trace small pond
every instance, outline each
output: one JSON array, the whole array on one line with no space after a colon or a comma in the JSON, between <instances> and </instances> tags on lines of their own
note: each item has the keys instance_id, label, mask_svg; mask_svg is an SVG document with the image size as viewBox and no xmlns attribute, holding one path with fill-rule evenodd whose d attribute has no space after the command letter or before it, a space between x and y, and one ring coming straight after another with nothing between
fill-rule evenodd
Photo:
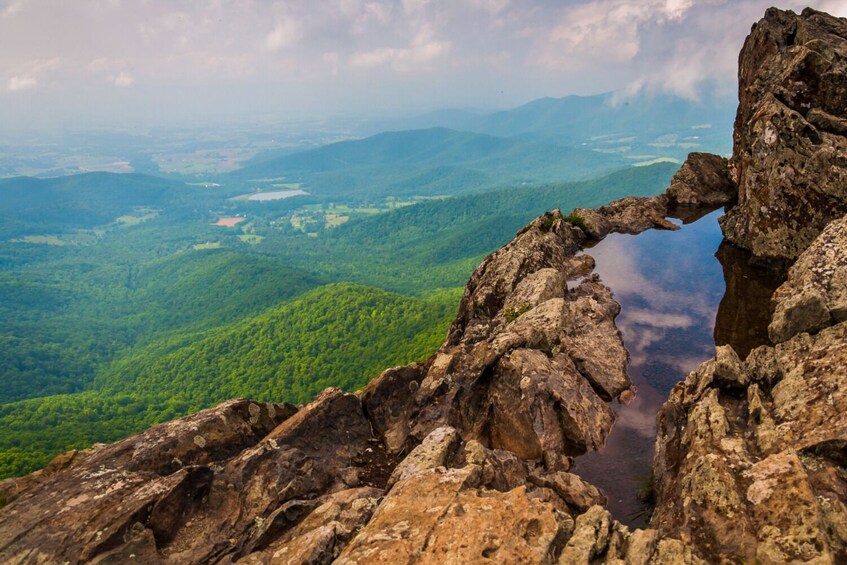
<instances>
[{"instance_id":1,"label":"small pond","mask_svg":"<svg viewBox=\"0 0 847 565\"><path fill-rule=\"evenodd\" d=\"M308 193L302 190L285 190L281 191L262 192L253 194L248 197L247 200L252 201L268 201L279 200L302 195L307 195Z\"/></svg>"},{"instance_id":2,"label":"small pond","mask_svg":"<svg viewBox=\"0 0 847 565\"><path fill-rule=\"evenodd\" d=\"M714 355L715 344L731 344L743 359L752 347L767 343L766 330L770 312L770 297L780 281L749 265L749 254L724 242L717 220L723 210L717 210L675 231L648 230L636 236L613 234L585 252L596 259L596 271L604 283L612 289L622 309L616 321L630 356L629 375L637 389L636 397L627 405L614 403L617 421L603 450L578 457L573 471L601 489L608 498L608 508L617 520L634 527L645 527L647 519L637 493L648 486L656 431L655 424L656 414L675 384L701 363Z\"/></svg>"}]
</instances>

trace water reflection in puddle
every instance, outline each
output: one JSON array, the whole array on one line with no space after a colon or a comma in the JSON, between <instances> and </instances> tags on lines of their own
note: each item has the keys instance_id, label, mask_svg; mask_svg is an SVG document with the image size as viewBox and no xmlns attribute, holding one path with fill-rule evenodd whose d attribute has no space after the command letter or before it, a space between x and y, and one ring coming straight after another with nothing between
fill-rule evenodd
<instances>
[{"instance_id":1,"label":"water reflection in puddle","mask_svg":"<svg viewBox=\"0 0 847 565\"><path fill-rule=\"evenodd\" d=\"M644 516L636 493L648 485L655 435L656 414L673 386L701 363L714 355L715 334L719 343L731 343L744 358L751 347L764 343L770 298L777 281L749 267L747 254L733 247L721 244L723 237L716 220L723 211L717 210L675 232L651 230L635 236L613 234L586 252L595 258L597 272L605 284L611 288L622 307L617 323L631 357L628 374L639 392L629 405L614 405L618 418L604 450L578 457L574 471L601 489L609 499L608 508L617 519L633 527L644 527L650 516ZM753 316L757 321L751 327L744 319ZM715 329L716 315L719 321L717 333Z\"/></svg>"}]
</instances>

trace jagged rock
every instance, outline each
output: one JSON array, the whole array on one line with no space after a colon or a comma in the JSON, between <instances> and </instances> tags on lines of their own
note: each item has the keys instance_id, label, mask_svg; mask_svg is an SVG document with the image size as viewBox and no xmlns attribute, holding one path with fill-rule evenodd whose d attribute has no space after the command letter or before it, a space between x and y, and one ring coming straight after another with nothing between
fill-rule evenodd
<instances>
[{"instance_id":1,"label":"jagged rock","mask_svg":"<svg viewBox=\"0 0 847 565\"><path fill-rule=\"evenodd\" d=\"M847 321L812 336L801 334L775 348L776 357L783 377L773 388L771 394L773 401L772 413L777 424L782 446L802 449L822 442L847 438L847 420L843 416L847 411L847 387L842 380L847 368Z\"/></svg>"},{"instance_id":2,"label":"jagged rock","mask_svg":"<svg viewBox=\"0 0 847 565\"><path fill-rule=\"evenodd\" d=\"M5 508L0 516L0 557L3 562L34 561L52 562L61 561L75 562L91 560L127 540L149 540L151 534L157 546L169 543L186 518L210 490L213 472L207 465L215 463L258 441L275 426L290 416L295 409L289 406L254 403L246 400L231 400L217 407L180 420L157 426L139 435L98 450L78 463L56 473L45 481L22 493L16 501ZM141 535L138 528L151 532Z\"/></svg>"},{"instance_id":3,"label":"jagged rock","mask_svg":"<svg viewBox=\"0 0 847 565\"><path fill-rule=\"evenodd\" d=\"M612 400L631 385L626 373L627 354L613 320L621 309L608 289L595 278L585 279L573 289L567 289L566 280L591 260L574 261L582 231L568 225L557 212L540 217L524 229L511 243L485 260L472 277L449 338L432 361L415 394L409 421L409 436L420 442L436 428L447 425L456 429L464 440L477 440L487 448L511 451L523 459L543 459L550 468L565 470L570 466L566 458L602 446L615 415L603 400ZM472 305L487 304L484 318Z\"/></svg>"},{"instance_id":4,"label":"jagged rock","mask_svg":"<svg viewBox=\"0 0 847 565\"><path fill-rule=\"evenodd\" d=\"M730 175L738 187L738 204L721 220L726 238L764 258L792 260L799 256L829 222L847 213L847 139L841 126L847 117L847 90L844 78L847 74L847 21L808 9L798 16L792 12L769 9L763 19L755 25L742 50L739 60L739 107L735 123L733 156L729 164Z\"/></svg>"},{"instance_id":5,"label":"jagged rock","mask_svg":"<svg viewBox=\"0 0 847 565\"><path fill-rule=\"evenodd\" d=\"M698 206L722 206L730 203L737 197L737 190L728 175L727 159L716 155L695 152L689 154L686 160L674 176L666 193L671 208Z\"/></svg>"},{"instance_id":6,"label":"jagged rock","mask_svg":"<svg viewBox=\"0 0 847 565\"><path fill-rule=\"evenodd\" d=\"M574 209L571 215L582 219L585 234L591 239L599 240L612 232L631 234L637 234L649 229L657 229L678 230L678 226L665 218L670 214L668 206L669 201L666 195L654 197L628 197L616 200L607 205L592 210L580 208Z\"/></svg>"},{"instance_id":7,"label":"jagged rock","mask_svg":"<svg viewBox=\"0 0 847 565\"><path fill-rule=\"evenodd\" d=\"M607 501L605 496L594 486L584 481L578 476L574 474L560 471L555 473L543 476L530 476L529 481L536 486L548 488L555 492L569 507L578 512L584 512L594 506L604 506Z\"/></svg>"},{"instance_id":8,"label":"jagged rock","mask_svg":"<svg viewBox=\"0 0 847 565\"><path fill-rule=\"evenodd\" d=\"M565 327L565 334L562 339L562 344L582 375L589 381L599 395L606 400L614 399L631 386L626 370L630 357L624 347L620 334L615 325L615 319L620 312L620 306L613 298L611 291L607 287L584 284L577 288L577 293L585 293L568 304L568 323Z\"/></svg>"},{"instance_id":9,"label":"jagged rock","mask_svg":"<svg viewBox=\"0 0 847 565\"><path fill-rule=\"evenodd\" d=\"M4 501L0 506L10 503L16 499L24 492L36 486L49 478L57 472L67 468L72 465L76 464L83 460L95 450L93 449L85 450L73 450L57 455L44 469L38 470L26 476L11 478L0 481L0 500Z\"/></svg>"},{"instance_id":10,"label":"jagged rock","mask_svg":"<svg viewBox=\"0 0 847 565\"><path fill-rule=\"evenodd\" d=\"M255 565L267 563L329 563L337 557L346 544L370 518L383 491L369 487L340 491L323 497L312 512L295 527L265 547L260 543L253 547L254 551L236 562L245 565Z\"/></svg>"},{"instance_id":11,"label":"jagged rock","mask_svg":"<svg viewBox=\"0 0 847 565\"><path fill-rule=\"evenodd\" d=\"M489 450L473 439L464 444L463 456L465 463L475 465L481 468L482 476L481 482L488 487L505 492L516 488L525 484L527 479L528 471L526 462L508 451L500 450Z\"/></svg>"},{"instance_id":12,"label":"jagged rock","mask_svg":"<svg viewBox=\"0 0 847 565\"><path fill-rule=\"evenodd\" d=\"M651 523L662 535L676 537L700 555L715 559L769 562L804 561L834 562L844 559L847 529L840 510L847 492L842 466L847 460L847 428L847 389L841 376L847 372L847 323L840 323L812 336L802 333L774 347L760 346L742 363L728 350L703 365L675 389L660 413L654 467L657 508ZM730 374L733 386L724 393L726 375L718 377L720 371ZM738 381L734 375L748 375L748 380ZM746 390L745 396L738 396L737 389Z\"/></svg>"},{"instance_id":13,"label":"jagged rock","mask_svg":"<svg viewBox=\"0 0 847 565\"><path fill-rule=\"evenodd\" d=\"M745 388L749 383L749 378L742 365L740 358L731 346L726 345L716 347L716 352L714 372L714 381L720 385L729 388Z\"/></svg>"},{"instance_id":14,"label":"jagged rock","mask_svg":"<svg viewBox=\"0 0 847 565\"><path fill-rule=\"evenodd\" d=\"M544 563L551 559L560 540L560 527L553 509L542 502L528 498L523 488L505 493L494 491L480 491L476 489L482 471L474 464L460 469L436 468L398 482L376 511L372 519L350 543L338 559L336 563L389 563L406 562L412 554L418 563L469 563L487 558L503 562Z\"/></svg>"},{"instance_id":15,"label":"jagged rock","mask_svg":"<svg viewBox=\"0 0 847 565\"><path fill-rule=\"evenodd\" d=\"M449 463L456 451L460 441L460 437L457 431L449 426L445 426L434 430L404 459L396 466L387 483L387 488L391 488L395 483L433 468L444 466Z\"/></svg>"},{"instance_id":16,"label":"jagged rock","mask_svg":"<svg viewBox=\"0 0 847 565\"><path fill-rule=\"evenodd\" d=\"M409 421L414 396L429 367L429 363L416 364L388 369L379 376L368 383L361 395L361 402L375 433L381 436L388 451L395 454L406 448L409 430Z\"/></svg>"},{"instance_id":17,"label":"jagged rock","mask_svg":"<svg viewBox=\"0 0 847 565\"><path fill-rule=\"evenodd\" d=\"M459 312L449 332L447 344L456 345L463 339L467 341L478 341L487 337L492 329L492 320L502 309L507 298L527 275L548 268L558 269L579 250L579 239L582 232L563 221L560 212L554 211L543 215L532 222L507 245L487 257L470 278L459 307Z\"/></svg>"},{"instance_id":18,"label":"jagged rock","mask_svg":"<svg viewBox=\"0 0 847 565\"><path fill-rule=\"evenodd\" d=\"M777 343L782 342L801 332L816 332L830 325L847 320L847 216L830 223L808 248L801 255L789 271L788 279L776 292L773 298L775 309L769 332L771 340Z\"/></svg>"},{"instance_id":19,"label":"jagged rock","mask_svg":"<svg viewBox=\"0 0 847 565\"><path fill-rule=\"evenodd\" d=\"M753 466L743 474L750 482L746 493L753 519L764 526L757 530L758 544L756 559L760 562L782 562L818 560L822 562L833 562L833 556L828 547L826 534L820 527L818 505L804 468L796 454L788 452L782 452L768 457Z\"/></svg>"},{"instance_id":20,"label":"jagged rock","mask_svg":"<svg viewBox=\"0 0 847 565\"><path fill-rule=\"evenodd\" d=\"M586 512L577 517L574 531L570 539L560 555L558 562L562 565L590 564L594 558L605 554L610 540L614 521L609 513L601 506L593 506Z\"/></svg>"}]
</instances>

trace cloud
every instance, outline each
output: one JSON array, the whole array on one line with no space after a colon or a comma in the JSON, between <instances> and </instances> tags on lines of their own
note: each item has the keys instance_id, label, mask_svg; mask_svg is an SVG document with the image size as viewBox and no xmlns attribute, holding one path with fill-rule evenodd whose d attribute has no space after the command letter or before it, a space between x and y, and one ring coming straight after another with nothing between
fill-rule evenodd
<instances>
[{"instance_id":1,"label":"cloud","mask_svg":"<svg viewBox=\"0 0 847 565\"><path fill-rule=\"evenodd\" d=\"M408 47L399 48L385 47L355 54L349 58L349 66L356 69L366 69L387 66L396 70L405 71L425 70L431 68L430 64L450 51L451 42L437 40L433 35L433 30L428 26L423 26L414 37Z\"/></svg>"},{"instance_id":2,"label":"cloud","mask_svg":"<svg viewBox=\"0 0 847 565\"><path fill-rule=\"evenodd\" d=\"M10 2L0 2L0 18L10 18L16 14L20 12L23 7L23 1L12 1Z\"/></svg>"},{"instance_id":3,"label":"cloud","mask_svg":"<svg viewBox=\"0 0 847 565\"><path fill-rule=\"evenodd\" d=\"M442 106L504 107L517 105L538 97L596 93L624 89L624 96L637 92L668 92L695 99L719 83L721 92L734 90L738 50L752 23L760 19L772 0L345 0L246 0L173 0L56 2L52 0L0 0L0 91L10 86L36 88L47 93L23 112L0 108L0 122L7 118L23 121L46 114L50 104L58 116L73 103L95 115L111 100L122 71L138 84L142 78L152 104L183 112L173 89L194 90L208 96L210 108L236 107L259 113L256 104L245 103L264 91L269 104L261 112L280 112L291 116L357 113L379 107L412 113ZM816 8L847 16L845 0L782 0L783 7L801 11L806 1ZM52 65L61 54L61 66Z\"/></svg>"},{"instance_id":4,"label":"cloud","mask_svg":"<svg viewBox=\"0 0 847 565\"><path fill-rule=\"evenodd\" d=\"M694 5L694 0L596 0L573 6L565 10L559 21L546 35L541 61L551 68L573 69L586 68L601 60L616 62L628 62L640 53L642 41L642 28L648 25L659 26L683 20Z\"/></svg>"},{"instance_id":5,"label":"cloud","mask_svg":"<svg viewBox=\"0 0 847 565\"><path fill-rule=\"evenodd\" d=\"M114 79L114 85L122 88L129 87L133 85L135 81L133 77L129 73L125 72L120 72Z\"/></svg>"},{"instance_id":6,"label":"cloud","mask_svg":"<svg viewBox=\"0 0 847 565\"><path fill-rule=\"evenodd\" d=\"M492 14L497 14L503 11L512 2L509 0L464 0L468 6L474 9L488 12Z\"/></svg>"},{"instance_id":7,"label":"cloud","mask_svg":"<svg viewBox=\"0 0 847 565\"><path fill-rule=\"evenodd\" d=\"M842 0L823 0L815 7L818 9L840 17L847 17L847 4Z\"/></svg>"},{"instance_id":8,"label":"cloud","mask_svg":"<svg viewBox=\"0 0 847 565\"><path fill-rule=\"evenodd\" d=\"M286 17L279 20L272 31L265 36L264 46L269 52L274 52L298 42L303 36L303 27L301 23L293 18Z\"/></svg>"},{"instance_id":9,"label":"cloud","mask_svg":"<svg viewBox=\"0 0 847 565\"><path fill-rule=\"evenodd\" d=\"M16 75L9 78L7 89L10 91L17 91L33 89L39 84L36 77L29 75Z\"/></svg>"}]
</instances>

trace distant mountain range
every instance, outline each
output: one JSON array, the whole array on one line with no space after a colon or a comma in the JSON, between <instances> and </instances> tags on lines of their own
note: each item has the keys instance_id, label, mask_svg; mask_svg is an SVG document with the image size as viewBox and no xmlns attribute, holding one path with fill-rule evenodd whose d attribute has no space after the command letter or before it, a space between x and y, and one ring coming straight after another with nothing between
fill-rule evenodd
<instances>
[{"instance_id":1,"label":"distant mountain range","mask_svg":"<svg viewBox=\"0 0 847 565\"><path fill-rule=\"evenodd\" d=\"M376 196L452 194L488 189L516 183L582 179L625 166L625 161L619 157L588 150L438 127L428 129L385 132L360 140L344 141L297 153L250 163L229 177L244 180L283 177L288 181L307 181L316 195L349 195L361 192Z\"/></svg>"},{"instance_id":2,"label":"distant mountain range","mask_svg":"<svg viewBox=\"0 0 847 565\"><path fill-rule=\"evenodd\" d=\"M691 150L728 154L731 150L731 133L736 101L725 98L713 98L701 103L664 95L616 99L612 93L602 95L539 99L513 109L486 114L457 110L443 110L415 118L376 124L375 128L392 129L358 140L340 142L296 153L262 153L229 178L245 180L277 177L309 183L316 196L453 194L485 190L516 184L585 179L623 167L666 161L681 163Z\"/></svg>"}]
</instances>

